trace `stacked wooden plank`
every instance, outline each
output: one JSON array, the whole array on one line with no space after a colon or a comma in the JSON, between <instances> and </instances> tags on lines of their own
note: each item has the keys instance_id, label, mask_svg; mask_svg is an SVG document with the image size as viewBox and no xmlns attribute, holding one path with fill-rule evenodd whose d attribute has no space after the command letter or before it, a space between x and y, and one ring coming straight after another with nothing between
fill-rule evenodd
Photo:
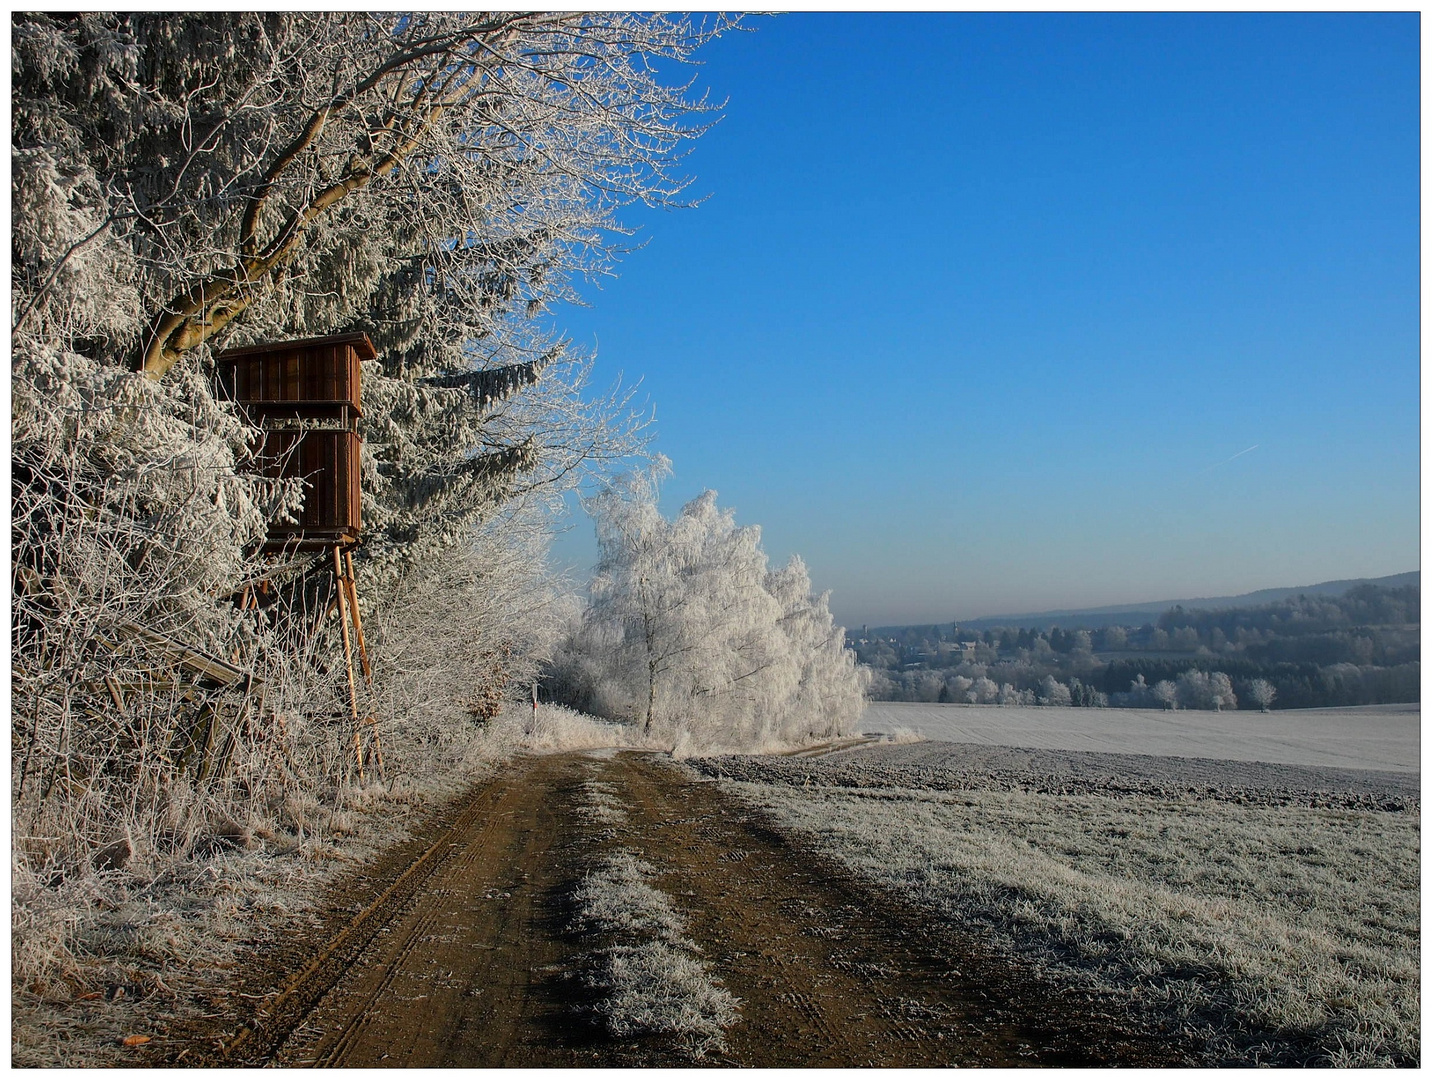
<instances>
[{"instance_id":1,"label":"stacked wooden plank","mask_svg":"<svg viewBox=\"0 0 1432 1080\"><path fill-rule=\"evenodd\" d=\"M121 717L128 713L135 698L150 698L159 693L171 694L179 708L174 712L172 731L161 736L155 750L179 770L201 781L226 777L240 740L252 735L255 702L263 699L263 683L247 670L190 646L176 638L127 621L118 626L119 638L113 641L97 635L94 641L113 652L120 652L128 643L141 642L159 664L149 673L135 681L124 681L106 674L101 683ZM100 686L88 686L93 692Z\"/></svg>"}]
</instances>

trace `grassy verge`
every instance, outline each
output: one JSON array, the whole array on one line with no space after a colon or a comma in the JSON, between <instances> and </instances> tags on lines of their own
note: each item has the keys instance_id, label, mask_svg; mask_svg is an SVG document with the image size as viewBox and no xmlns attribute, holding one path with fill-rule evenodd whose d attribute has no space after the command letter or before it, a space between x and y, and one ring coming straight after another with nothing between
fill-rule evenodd
<instances>
[{"instance_id":1,"label":"grassy verge","mask_svg":"<svg viewBox=\"0 0 1432 1080\"><path fill-rule=\"evenodd\" d=\"M375 858L381 850L401 841L432 808L482 778L514 754L613 744L624 731L556 707L543 706L534 725L530 708L513 708L483 727L466 724L466 733L390 766L392 782L337 792L325 799L301 789L279 801L251 801L240 815L236 793L195 793L224 809L222 827L208 829L217 842L188 845L164 856L151 845L132 843L122 865L61 874L17 861L12 869L12 1064L27 1067L143 1064L156 1041L172 1023L204 1013L206 1000L227 995L244 954L308 929L324 889L343 873Z\"/></svg>"}]
</instances>

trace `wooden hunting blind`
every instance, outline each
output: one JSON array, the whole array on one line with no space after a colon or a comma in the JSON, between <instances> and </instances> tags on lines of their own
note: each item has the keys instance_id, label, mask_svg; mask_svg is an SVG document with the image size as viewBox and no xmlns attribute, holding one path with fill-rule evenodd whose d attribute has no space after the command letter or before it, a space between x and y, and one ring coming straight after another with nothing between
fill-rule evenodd
<instances>
[{"instance_id":1,"label":"wooden hunting blind","mask_svg":"<svg viewBox=\"0 0 1432 1080\"><path fill-rule=\"evenodd\" d=\"M365 334L357 333L249 346L224 351L215 356L219 394L241 405L265 434L259 457L258 473L272 479L300 478L304 485L304 505L296 523L271 523L264 551L309 550L356 544L361 526L361 441L355 428L361 415L361 362L376 358L376 351Z\"/></svg>"},{"instance_id":2,"label":"wooden hunting blind","mask_svg":"<svg viewBox=\"0 0 1432 1080\"><path fill-rule=\"evenodd\" d=\"M372 677L359 609L352 551L361 531L361 442L356 425L361 416L361 362L376 359L376 350L365 334L357 333L263 344L227 350L215 355L218 394L240 405L264 434L256 471L271 479L301 479L305 498L297 522L270 522L263 552L330 550L333 587L320 607L318 623L337 614L347 666L350 716L353 724L353 762L363 783L365 763L375 763L381 776L383 768L376 716L361 716L354 666L350 622L366 682ZM268 581L244 587L239 608L259 607L259 594L268 592Z\"/></svg>"}]
</instances>

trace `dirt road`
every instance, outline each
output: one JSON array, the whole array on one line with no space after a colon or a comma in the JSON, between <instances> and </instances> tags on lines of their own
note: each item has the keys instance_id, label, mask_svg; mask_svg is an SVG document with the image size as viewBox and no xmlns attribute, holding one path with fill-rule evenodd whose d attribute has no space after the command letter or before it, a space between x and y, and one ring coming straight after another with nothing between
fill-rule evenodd
<instances>
[{"instance_id":1,"label":"dirt road","mask_svg":"<svg viewBox=\"0 0 1432 1080\"><path fill-rule=\"evenodd\" d=\"M625 1066L690 1064L686 1051L666 1036L611 1039L592 1010L593 993L578 975L589 943L572 933L572 893L586 870L607 851L629 850L659 869L653 884L672 899L716 978L740 1000L740 1019L708 1063L761 1066L1103 1064L1158 1065L1175 1060L1175 1050L1092 1002L1057 994L909 907L792 844L712 784L656 756L624 753L605 756L570 754L525 759L432 825L425 834L338 890L319 936L256 958L221 1027L172 1033L168 1060L182 1064L257 1064L343 1066ZM623 811L602 818L584 802L594 780L615 796Z\"/></svg>"}]
</instances>

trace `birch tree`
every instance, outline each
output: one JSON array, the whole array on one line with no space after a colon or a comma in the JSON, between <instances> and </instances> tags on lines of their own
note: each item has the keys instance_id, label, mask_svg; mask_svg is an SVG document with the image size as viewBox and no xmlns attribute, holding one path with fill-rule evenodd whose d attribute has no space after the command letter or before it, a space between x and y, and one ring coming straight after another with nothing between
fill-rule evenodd
<instances>
[{"instance_id":1,"label":"birch tree","mask_svg":"<svg viewBox=\"0 0 1432 1080\"><path fill-rule=\"evenodd\" d=\"M600 557L590 587L591 601L559 654L553 679L570 703L639 725L644 733L695 746L749 749L852 732L863 706L862 684L841 628L834 626L826 594L812 595L808 571L798 558L772 571L760 546L760 528L736 526L733 511L718 509L715 492L707 491L686 505L673 522L662 518L656 501L668 465L660 458L651 470L610 484L585 504L596 524Z\"/></svg>"}]
</instances>

